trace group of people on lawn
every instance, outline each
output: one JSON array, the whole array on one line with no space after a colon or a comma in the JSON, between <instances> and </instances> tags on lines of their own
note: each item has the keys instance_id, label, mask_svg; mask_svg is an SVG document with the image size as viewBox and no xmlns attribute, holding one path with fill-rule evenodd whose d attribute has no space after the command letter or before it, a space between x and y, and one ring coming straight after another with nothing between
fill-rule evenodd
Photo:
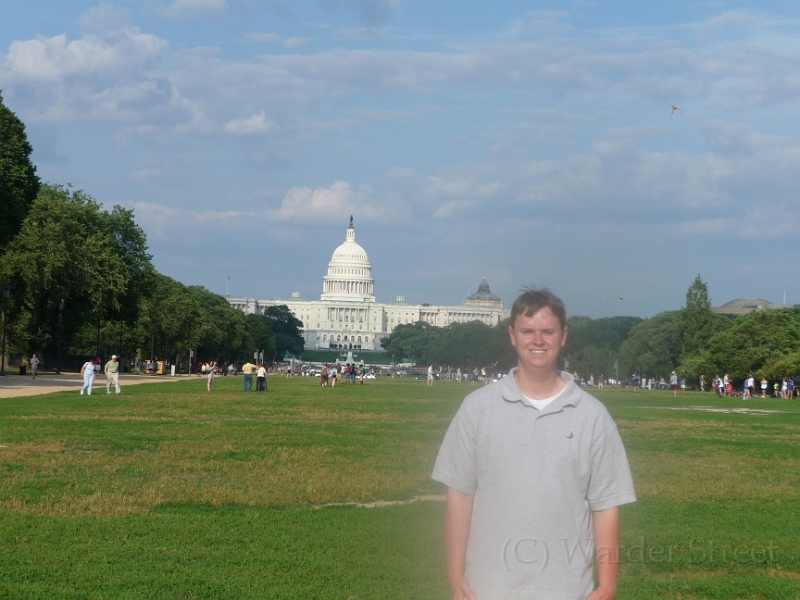
<instances>
[{"instance_id":1,"label":"group of people on lawn","mask_svg":"<svg viewBox=\"0 0 800 600\"><path fill-rule=\"evenodd\" d=\"M714 378L712 390L717 392L718 396L739 397L745 400L755 397L756 389L756 384L755 379L751 374L745 379L740 392L734 388L732 379L727 372L721 377L718 373ZM785 377L781 381L775 380L772 385L772 397L783 399L791 399L795 398L796 390L793 378ZM762 378L760 382L760 398L766 398L769 392L769 383L766 378ZM699 388L701 392L705 392L705 375L700 375Z\"/></svg>"},{"instance_id":2,"label":"group of people on lawn","mask_svg":"<svg viewBox=\"0 0 800 600\"><path fill-rule=\"evenodd\" d=\"M325 363L320 371L321 387L327 387L330 380L332 389L335 386L340 376L344 374L344 380L346 384L356 384L356 380L360 380L360 384L363 385L366 369L363 363L359 365L348 363L343 367L338 363L329 364Z\"/></svg>"}]
</instances>

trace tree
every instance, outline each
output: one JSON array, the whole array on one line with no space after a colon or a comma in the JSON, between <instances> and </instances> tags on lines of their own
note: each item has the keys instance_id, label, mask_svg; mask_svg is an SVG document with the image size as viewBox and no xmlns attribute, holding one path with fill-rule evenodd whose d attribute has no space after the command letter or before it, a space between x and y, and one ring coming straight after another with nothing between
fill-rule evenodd
<instances>
[{"instance_id":1,"label":"tree","mask_svg":"<svg viewBox=\"0 0 800 600\"><path fill-rule=\"evenodd\" d=\"M273 321L265 315L249 314L245 316L247 339L245 353L248 358L253 356L256 351L263 351L265 360L273 358L276 354L277 350L276 338L271 325Z\"/></svg>"},{"instance_id":2,"label":"tree","mask_svg":"<svg viewBox=\"0 0 800 600\"><path fill-rule=\"evenodd\" d=\"M620 371L626 373L635 370L648 376L667 376L678 364L679 357L683 346L680 327L680 311L661 312L650 319L641 322L631 329L628 337L622 344L619 351Z\"/></svg>"},{"instance_id":3,"label":"tree","mask_svg":"<svg viewBox=\"0 0 800 600\"><path fill-rule=\"evenodd\" d=\"M218 362L238 360L244 358L247 339L247 326L244 314L239 310L233 308L223 296L211 292L201 286L189 286L187 289L199 308L200 315L196 327L196 346L199 358L203 360L213 360Z\"/></svg>"},{"instance_id":4,"label":"tree","mask_svg":"<svg viewBox=\"0 0 800 600\"><path fill-rule=\"evenodd\" d=\"M767 375L774 378L781 368L788 368L790 361L784 358L800 351L800 312L796 308L787 310L776 310L754 311L735 319L729 328L719 333L709 340L703 352L711 369L721 373L727 372L738 382L751 374Z\"/></svg>"},{"instance_id":5,"label":"tree","mask_svg":"<svg viewBox=\"0 0 800 600\"><path fill-rule=\"evenodd\" d=\"M394 328L389 336L381 339L381 344L387 354L397 363L407 360L422 364L430 362L429 355L432 349L432 344L441 336L441 328L422 321L411 324L401 324Z\"/></svg>"},{"instance_id":6,"label":"tree","mask_svg":"<svg viewBox=\"0 0 800 600\"><path fill-rule=\"evenodd\" d=\"M197 299L186 286L162 274L154 273L149 277L150 285L147 294L141 298L138 309L139 320L137 324L139 347L145 350L144 355L149 358L151 350L157 357L171 358L174 352L175 357L197 347L200 341L201 329L200 325L205 316Z\"/></svg>"},{"instance_id":7,"label":"tree","mask_svg":"<svg viewBox=\"0 0 800 600\"><path fill-rule=\"evenodd\" d=\"M265 310L265 315L270 321L270 325L275 337L276 348L275 350L277 358L281 359L288 353L299 357L304 347L304 340L301 332L304 324L298 319L294 315L286 305L280 305L269 307Z\"/></svg>"},{"instance_id":8,"label":"tree","mask_svg":"<svg viewBox=\"0 0 800 600\"><path fill-rule=\"evenodd\" d=\"M681 314L680 325L682 330L683 344L682 352L685 357L697 356L701 351L703 346L719 329L718 320L711 310L711 302L709 298L707 285L698 274L688 289L686 296L686 305Z\"/></svg>"},{"instance_id":9,"label":"tree","mask_svg":"<svg viewBox=\"0 0 800 600\"><path fill-rule=\"evenodd\" d=\"M27 139L24 125L11 110L4 105L1 92L0 94L0 254L5 249L11 240L19 231L39 191L40 181L36 173L36 168L30 161L32 148Z\"/></svg>"},{"instance_id":10,"label":"tree","mask_svg":"<svg viewBox=\"0 0 800 600\"><path fill-rule=\"evenodd\" d=\"M493 327L479 321L472 321L465 323L454 323L441 329L438 336L431 343L429 358L430 362L470 370L476 367L493 366L505 371L516 363L516 354L510 343L507 322Z\"/></svg>"},{"instance_id":11,"label":"tree","mask_svg":"<svg viewBox=\"0 0 800 600\"><path fill-rule=\"evenodd\" d=\"M72 192L63 186L43 185L18 234L8 246L2 266L2 272L13 290L10 316L15 320L16 332L28 351L41 351L51 345L57 329L60 301L65 301L64 326L66 337L88 322L93 322L106 311L121 311L135 272L145 272L151 268L144 235L133 222L133 214L122 209L113 214L102 210L102 206L82 191ZM129 244L120 244L120 229L136 234Z\"/></svg>"},{"instance_id":12,"label":"tree","mask_svg":"<svg viewBox=\"0 0 800 600\"><path fill-rule=\"evenodd\" d=\"M574 316L569 318L567 322L568 330L567 342L560 355L570 361L570 370L574 370L582 374L601 374L607 375L614 372L614 363L618 356L619 349L627 338L632 328L643 321L638 317L614 317L595 319L583 316ZM627 368L619 372L628 374Z\"/></svg>"}]
</instances>

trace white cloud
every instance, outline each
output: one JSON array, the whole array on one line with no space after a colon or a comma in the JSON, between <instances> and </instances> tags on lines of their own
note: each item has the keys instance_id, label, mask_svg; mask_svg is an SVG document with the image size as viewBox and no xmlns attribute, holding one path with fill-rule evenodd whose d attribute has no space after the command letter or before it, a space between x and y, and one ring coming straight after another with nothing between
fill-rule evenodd
<instances>
[{"instance_id":1,"label":"white cloud","mask_svg":"<svg viewBox=\"0 0 800 600\"><path fill-rule=\"evenodd\" d=\"M220 15L225 14L228 8L229 0L175 0L168 6L159 8L157 12L160 16L173 19L193 18Z\"/></svg>"},{"instance_id":2,"label":"white cloud","mask_svg":"<svg viewBox=\"0 0 800 600\"><path fill-rule=\"evenodd\" d=\"M265 111L261 110L260 112L249 117L230 120L224 127L225 131L230 134L238 136L243 136L261 134L265 133L271 130L275 125L274 121L266 119Z\"/></svg>"},{"instance_id":3,"label":"white cloud","mask_svg":"<svg viewBox=\"0 0 800 600\"><path fill-rule=\"evenodd\" d=\"M289 188L279 206L260 211L226 210L191 210L174 208L150 202L137 202L132 204L136 212L136 217L150 236L155 236L159 241L183 238L183 230L190 230L201 236L210 230L229 229L237 230L245 222L271 227L277 224L328 224L333 219L344 219L351 214L356 215L360 221L372 222L386 220L397 223L407 221L408 209L402 201L396 199L378 198L370 185L363 185L354 190L348 182L338 181L329 186L317 188L303 187ZM132 174L133 179L144 179L163 176L161 169L145 169ZM278 239L280 231L270 231L270 237Z\"/></svg>"},{"instance_id":4,"label":"white cloud","mask_svg":"<svg viewBox=\"0 0 800 600\"><path fill-rule=\"evenodd\" d=\"M12 42L8 53L2 63L1 71L13 80L25 83L56 83L72 77L81 78L104 76L114 79L128 74L132 71L141 71L150 68L168 46L167 42L154 35L141 33L138 28L128 27L101 35L91 34L81 39L68 42L65 34L52 37L39 36L34 40Z\"/></svg>"},{"instance_id":5,"label":"white cloud","mask_svg":"<svg viewBox=\"0 0 800 600\"><path fill-rule=\"evenodd\" d=\"M372 186L362 186L355 191L348 182L338 181L330 186L322 188L295 187L289 190L283 200L275 216L280 220L304 222L323 221L342 215L357 214L360 219L372 221L382 218L402 221L407 217L403 204L376 198Z\"/></svg>"}]
</instances>

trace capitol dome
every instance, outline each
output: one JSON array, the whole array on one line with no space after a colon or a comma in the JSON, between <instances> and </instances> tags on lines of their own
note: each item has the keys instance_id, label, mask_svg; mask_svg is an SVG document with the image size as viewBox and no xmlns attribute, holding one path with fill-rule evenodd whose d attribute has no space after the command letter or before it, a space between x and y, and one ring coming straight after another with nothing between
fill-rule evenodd
<instances>
[{"instance_id":1,"label":"capitol dome","mask_svg":"<svg viewBox=\"0 0 800 600\"><path fill-rule=\"evenodd\" d=\"M366 252L355 240L355 231L351 215L345 241L334 252L328 266L328 272L323 281L323 292L320 299L325 300L355 302L375 302L374 289L374 280L371 276L371 266Z\"/></svg>"}]
</instances>

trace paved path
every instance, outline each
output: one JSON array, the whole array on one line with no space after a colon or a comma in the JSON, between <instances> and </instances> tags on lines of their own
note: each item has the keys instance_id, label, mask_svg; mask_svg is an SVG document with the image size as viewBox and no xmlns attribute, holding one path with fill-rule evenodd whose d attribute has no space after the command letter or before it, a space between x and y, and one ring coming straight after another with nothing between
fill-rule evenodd
<instances>
[{"instance_id":1,"label":"paved path","mask_svg":"<svg viewBox=\"0 0 800 600\"><path fill-rule=\"evenodd\" d=\"M61 375L49 374L39 374L35 380L30 375L24 376L7 373L5 377L0 377L0 398L29 396L64 391L80 391L83 381L81 374L76 373L65 373ZM120 384L123 388L130 385L185 380L187 377L149 376L130 374L120 374ZM104 391L105 385L105 377L101 375L95 378L94 393Z\"/></svg>"}]
</instances>

